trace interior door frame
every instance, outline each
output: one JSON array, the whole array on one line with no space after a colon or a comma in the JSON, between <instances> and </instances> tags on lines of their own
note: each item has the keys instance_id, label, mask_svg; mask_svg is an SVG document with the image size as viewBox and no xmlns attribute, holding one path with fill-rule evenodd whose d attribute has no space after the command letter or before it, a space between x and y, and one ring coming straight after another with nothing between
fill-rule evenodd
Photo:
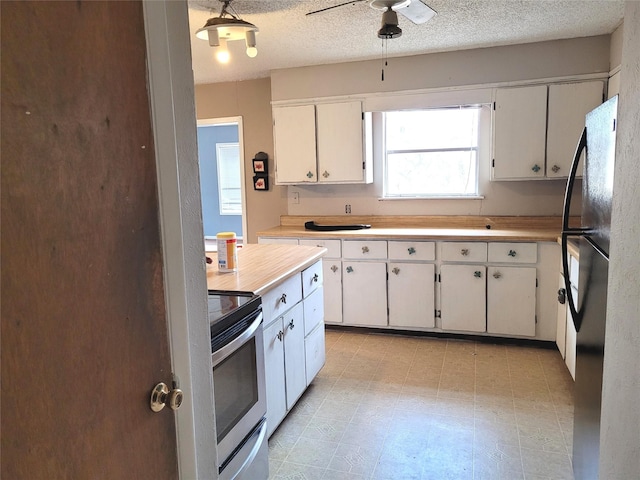
<instances>
[{"instance_id":1,"label":"interior door frame","mask_svg":"<svg viewBox=\"0 0 640 480\"><path fill-rule=\"evenodd\" d=\"M209 479L216 474L216 440L210 342L207 318L206 277L196 133L195 90L191 61L190 38L187 2L143 0L148 61L149 89L157 166L159 207L169 342L173 373L185 395L183 404L175 414L178 455L178 467L181 479Z\"/></svg>"},{"instance_id":2,"label":"interior door frame","mask_svg":"<svg viewBox=\"0 0 640 480\"><path fill-rule=\"evenodd\" d=\"M233 124L237 124L238 128L238 137L240 161L241 189L241 197L242 209L241 220L243 243L247 243L247 226L246 205L247 201L246 196L245 159L243 128L243 116L233 116L231 117L209 118L197 120L197 126L219 126Z\"/></svg>"}]
</instances>

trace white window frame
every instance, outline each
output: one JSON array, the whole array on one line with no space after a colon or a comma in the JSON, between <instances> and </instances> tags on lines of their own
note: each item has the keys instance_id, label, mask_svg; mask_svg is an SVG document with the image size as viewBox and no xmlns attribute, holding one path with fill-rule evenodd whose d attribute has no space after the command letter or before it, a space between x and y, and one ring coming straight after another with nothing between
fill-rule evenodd
<instances>
[{"instance_id":1,"label":"white window frame","mask_svg":"<svg viewBox=\"0 0 640 480\"><path fill-rule=\"evenodd\" d=\"M383 169L382 182L382 195L381 200L396 200L447 199L472 199L483 198L480 193L481 180L480 167L485 161L485 150L481 146L484 129L491 129L491 116L490 112L491 106L489 103L474 103L453 105L440 105L426 106L423 108L388 110L382 112L382 139L381 143L382 149L381 153ZM387 155L391 153L441 152L452 151L471 151L472 150L476 152L475 168L475 192L471 193L428 194L418 195L414 193L402 194L389 194L387 181L388 175L388 164ZM476 107L480 109L478 120L478 141L476 147L465 148L420 149L394 150L387 150L386 145L386 118L385 114L392 111L413 110L440 110L452 108L470 108ZM486 108L489 112L482 112Z\"/></svg>"},{"instance_id":2,"label":"white window frame","mask_svg":"<svg viewBox=\"0 0 640 480\"><path fill-rule=\"evenodd\" d=\"M226 169L231 168L236 172L240 172L240 150L238 141L231 143L216 143L216 156L218 183L219 209L221 215L242 215L242 179L239 173L239 181L237 186L228 187L224 185L224 178L226 178ZM238 190L239 195L239 199L237 203L229 202L225 192L229 190ZM233 165L228 164L235 161Z\"/></svg>"}]
</instances>

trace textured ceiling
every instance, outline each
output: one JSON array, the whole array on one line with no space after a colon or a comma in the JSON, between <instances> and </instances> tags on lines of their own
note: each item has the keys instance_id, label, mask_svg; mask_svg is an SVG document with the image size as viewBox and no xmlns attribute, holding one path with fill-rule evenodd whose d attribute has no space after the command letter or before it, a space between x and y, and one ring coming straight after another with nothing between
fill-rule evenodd
<instances>
[{"instance_id":1,"label":"textured ceiling","mask_svg":"<svg viewBox=\"0 0 640 480\"><path fill-rule=\"evenodd\" d=\"M270 71L275 69L381 58L383 51L382 41L375 35L380 27L381 13L371 8L366 1L307 16L308 12L345 2L342 0L234 0L231 5L239 17L256 25L260 29L257 37L258 57L252 58L246 57L244 41L229 42L231 61L225 65L220 64L213 58L213 50L206 41L195 38L195 31L203 26L209 17L218 16L222 5L219 0L188 0L194 76L196 84L211 83L267 77ZM622 21L624 2L612 0L568 0L424 0L439 14L423 25L416 25L399 14L399 25L403 31L402 37L387 41L386 49L389 57L411 55L483 47L598 35L611 33Z\"/></svg>"}]
</instances>

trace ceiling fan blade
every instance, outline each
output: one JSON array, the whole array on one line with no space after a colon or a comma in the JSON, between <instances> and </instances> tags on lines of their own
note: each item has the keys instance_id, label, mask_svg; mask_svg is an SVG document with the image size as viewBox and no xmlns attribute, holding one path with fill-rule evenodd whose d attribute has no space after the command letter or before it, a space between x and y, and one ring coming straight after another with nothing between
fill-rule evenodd
<instances>
[{"instance_id":1,"label":"ceiling fan blade","mask_svg":"<svg viewBox=\"0 0 640 480\"><path fill-rule=\"evenodd\" d=\"M306 16L312 15L328 11L337 8L358 3L360 3L367 0L350 0L352 1L348 1L335 5L320 9L306 13Z\"/></svg>"},{"instance_id":2,"label":"ceiling fan blade","mask_svg":"<svg viewBox=\"0 0 640 480\"><path fill-rule=\"evenodd\" d=\"M416 24L422 24L426 22L435 16L437 12L424 3L419 0L411 0L408 6L395 10Z\"/></svg>"}]
</instances>

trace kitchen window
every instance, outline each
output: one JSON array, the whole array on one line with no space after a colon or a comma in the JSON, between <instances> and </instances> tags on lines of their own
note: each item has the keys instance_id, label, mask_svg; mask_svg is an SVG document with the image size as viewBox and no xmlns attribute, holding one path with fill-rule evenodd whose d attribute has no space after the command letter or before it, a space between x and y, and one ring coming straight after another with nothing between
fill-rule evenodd
<instances>
[{"instance_id":1,"label":"kitchen window","mask_svg":"<svg viewBox=\"0 0 640 480\"><path fill-rule=\"evenodd\" d=\"M490 128L490 109L488 105L466 105L418 110L388 111L383 113L384 137L383 161L384 167L383 197L387 199L400 198L459 198L478 197L478 170L480 162L479 137L483 128Z\"/></svg>"}]
</instances>

